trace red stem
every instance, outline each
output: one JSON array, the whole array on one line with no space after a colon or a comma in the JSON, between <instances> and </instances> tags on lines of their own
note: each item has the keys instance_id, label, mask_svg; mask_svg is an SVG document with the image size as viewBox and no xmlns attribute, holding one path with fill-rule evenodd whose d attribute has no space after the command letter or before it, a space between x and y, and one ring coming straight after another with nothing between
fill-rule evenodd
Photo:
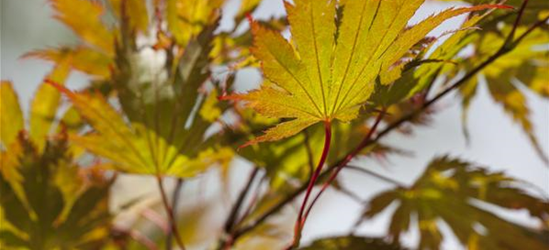
<instances>
[{"instance_id":1,"label":"red stem","mask_svg":"<svg viewBox=\"0 0 549 250\"><path fill-rule=\"evenodd\" d=\"M304 217L303 223L300 227L304 227L305 221L312 209L314 205L322 194L333 182L336 178L339 173L356 154L358 154L359 151L355 152L352 153L354 153L352 157L347 157L345 161L338 165L336 169L332 173L329 178L327 182L324 183L321 189L314 199L313 200L307 210ZM361 145L369 141L380 123L385 111L382 111L377 117L372 127L369 131L367 135L365 137Z\"/></svg>"},{"instance_id":2,"label":"red stem","mask_svg":"<svg viewBox=\"0 0 549 250\"><path fill-rule=\"evenodd\" d=\"M307 216L303 217L306 205L313 188L316 182L322 171L322 169L326 161L329 152L331 141L331 124L328 120L325 123L325 140L323 149L322 154L315 171L309 182L304 199L300 208L299 214L295 224L294 240L293 241L292 246L297 246L301 237L301 232Z\"/></svg>"}]
</instances>

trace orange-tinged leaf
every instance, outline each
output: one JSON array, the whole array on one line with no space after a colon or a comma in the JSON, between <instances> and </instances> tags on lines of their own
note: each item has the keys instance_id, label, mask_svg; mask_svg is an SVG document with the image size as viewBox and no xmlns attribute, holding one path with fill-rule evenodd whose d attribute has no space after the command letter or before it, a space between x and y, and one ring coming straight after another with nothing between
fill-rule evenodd
<instances>
[{"instance_id":1,"label":"orange-tinged leaf","mask_svg":"<svg viewBox=\"0 0 549 250\"><path fill-rule=\"evenodd\" d=\"M411 48L444 20L463 13L485 9L503 7L498 5L484 5L467 8L451 9L429 18L410 29L405 29L408 21L425 0L385 0L345 1L327 0L323 1L305 0L296 0L294 5L286 2L285 6L287 11L292 35L291 42L284 39L280 33L269 30L257 22L251 21L254 44L252 54L261 61L264 75L271 83L247 94L235 95L227 99L247 101L249 106L264 115L273 118L284 118L295 119L269 130L261 137L249 143L278 140L295 134L317 122L329 122L336 120L347 122L357 117L359 109L369 98L374 88L374 81L380 75L385 79L396 79L400 72L390 72L391 66L395 63ZM335 15L338 7L341 11L341 15ZM403 66L395 69L402 70Z\"/></svg>"},{"instance_id":2,"label":"orange-tinged leaf","mask_svg":"<svg viewBox=\"0 0 549 250\"><path fill-rule=\"evenodd\" d=\"M52 5L56 12L54 16L56 18L71 28L81 39L94 46L101 49L110 55L114 54L114 35L105 25L101 20L104 11L104 7L96 1L84 0L51 0Z\"/></svg>"},{"instance_id":3,"label":"orange-tinged leaf","mask_svg":"<svg viewBox=\"0 0 549 250\"><path fill-rule=\"evenodd\" d=\"M296 134L306 128L318 122L317 120L294 119L294 120L289 121L281 123L265 131L265 135L259 136L243 145L240 147L243 147L254 144L259 142L268 141L274 141L282 139Z\"/></svg>"},{"instance_id":4,"label":"orange-tinged leaf","mask_svg":"<svg viewBox=\"0 0 549 250\"><path fill-rule=\"evenodd\" d=\"M46 142L46 137L51 131L53 122L55 120L61 96L57 90L46 82L43 82L39 87L32 102L30 113L30 137L36 145L39 152L42 150ZM69 73L68 60L63 61L65 62L60 62L46 78L47 79L52 80L58 83L63 84Z\"/></svg>"},{"instance_id":5,"label":"orange-tinged leaf","mask_svg":"<svg viewBox=\"0 0 549 250\"><path fill-rule=\"evenodd\" d=\"M2 144L6 147L14 142L17 138L19 132L24 129L24 122L23 115L21 111L17 96L12 86L11 82L6 81L2 81L0 85L0 137Z\"/></svg>"},{"instance_id":6,"label":"orange-tinged leaf","mask_svg":"<svg viewBox=\"0 0 549 250\"><path fill-rule=\"evenodd\" d=\"M56 49L51 49L39 50L28 53L23 58L36 58L53 62L58 63L62 62L66 57L70 57L70 62L69 64L72 69L78 70L88 74L102 78L105 78L110 76L109 66L113 63L113 59L107 55L86 47L81 46L74 48L68 48L64 47Z\"/></svg>"}]
</instances>

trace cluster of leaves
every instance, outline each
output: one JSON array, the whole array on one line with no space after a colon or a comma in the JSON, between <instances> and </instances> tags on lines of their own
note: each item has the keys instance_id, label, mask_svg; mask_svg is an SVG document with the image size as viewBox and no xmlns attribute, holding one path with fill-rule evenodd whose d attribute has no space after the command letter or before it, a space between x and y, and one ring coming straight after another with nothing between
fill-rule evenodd
<instances>
[{"instance_id":1,"label":"cluster of leaves","mask_svg":"<svg viewBox=\"0 0 549 250\"><path fill-rule=\"evenodd\" d=\"M468 108L476 95L479 83L485 83L494 101L499 104L510 117L521 126L542 159L547 163L549 159L539 144L534 134L534 127L529 118L530 110L524 93L526 89L545 99L549 98L549 86L546 74L549 66L549 50L546 45L549 38L547 24L534 31L508 53L500 57L497 61L483 69L477 77L472 79L461 88L462 104L464 109L463 119L466 124ZM516 34L524 33L530 26L548 16L549 4L545 1L529 1L528 6L525 10L524 17L518 26L513 23L514 19L507 15L497 15L489 16L478 23L485 32L472 32L463 38L467 43L462 43L462 47L468 45L474 49L471 55L460 59L456 67L449 69L449 75L453 75L462 70L468 71L494 53L507 42L507 37L514 27L516 27ZM520 6L522 1L510 1L515 6ZM464 123L464 134L468 136L467 130ZM474 0L470 3L482 2Z\"/></svg>"},{"instance_id":2,"label":"cluster of leaves","mask_svg":"<svg viewBox=\"0 0 549 250\"><path fill-rule=\"evenodd\" d=\"M59 0L51 2L58 13L56 17L74 30L81 38L83 45L73 48L50 49L32 52L27 56L43 58L57 62L70 58L68 63L71 68L91 74L95 77L93 88L76 94L53 81L49 82L66 95L79 115L95 130L84 135L72 133L69 137L72 142L94 154L111 160L114 170L128 173L192 177L214 163L230 156L230 154L217 152L220 147L212 137L204 141L206 131L222 114L215 98L219 90L214 86L207 91L206 81L211 77L210 63L213 59L212 50L213 34L220 15L216 11L222 1L212 1L203 7L200 0L194 4L199 11L181 7L182 3L169 1L164 13L158 13L167 20L170 33L158 29L155 44L137 44L139 36L146 36L149 32L149 15L144 1L109 1L117 21L112 28L102 22L104 6L86 0L72 1ZM148 58L143 54L147 52L163 54L170 59L160 65L146 65ZM123 111L124 117L115 110L104 96L115 93ZM86 65L97 65L102 72L90 72ZM76 8L84 12L84 18L69 11ZM187 23L181 21L184 16L191 18ZM96 61L99 56L104 64L100 65Z\"/></svg>"},{"instance_id":3,"label":"cluster of leaves","mask_svg":"<svg viewBox=\"0 0 549 250\"><path fill-rule=\"evenodd\" d=\"M23 129L24 122L17 98L9 82L2 82L0 86L1 90L0 106L2 110L2 143L6 148L2 151L0 185L2 191L1 206L2 222L0 226L0 237L3 247L17 249L21 248L32 249L94 249L103 245L110 231L111 216L108 205L111 181L106 178L97 166L84 169L75 162L74 156L77 150L69 147L67 139L67 129L63 122L59 125L51 123L59 99L58 95L48 96L57 91L44 83L40 88L37 97L47 96L51 98L35 99L31 112L31 127L29 132Z\"/></svg>"},{"instance_id":4,"label":"cluster of leaves","mask_svg":"<svg viewBox=\"0 0 549 250\"><path fill-rule=\"evenodd\" d=\"M55 67L40 86L32 103L27 127L11 83L2 82L0 127L2 144L0 245L17 249L155 249L162 245L171 250L173 243L190 242L184 233L197 234L201 217L207 217L208 209L199 205L188 214L172 210L178 199L168 202L161 178L195 179L214 166L220 166L225 181L233 159L240 158L255 164L250 180L233 206L216 246L220 249L283 249L289 234L289 227L269 219L305 190L317 167L328 165L329 169L320 174L318 182L349 195L343 182L334 178L352 159L363 156L383 157L406 152L378 140L394 128L408 134L415 125L427 124L433 112L430 105L446 93L429 100L437 81L448 91L457 80L466 113L479 85L486 83L491 95L522 127L543 158L543 154L534 135L523 88L548 98L549 84L543 74L549 64L549 51L544 47L549 41L546 22L549 8L547 1L533 0L522 9L522 1L511 0L508 4L520 10L518 15L505 6L482 0L471 0L472 6L447 9L411 26L409 21L425 0L297 0L285 3L287 17L258 20L246 16L256 10L262 0L243 0L234 18L234 30L219 30L221 10L229 0L107 0L50 0L57 19L73 30L79 39L79 45L39 50L28 53L26 58L40 58L54 63ZM320 239L301 249L401 249L400 236L416 224L420 232L419 249L439 249L442 241L441 225L447 225L462 244L470 249L543 249L549 247L543 241L549 226L549 203L526 193L521 182L459 160L443 157L434 159L414 185L384 192L368 202L361 220L376 216L394 204L398 204L385 238L368 238L354 235ZM112 181L103 172L154 176L158 181L169 222L145 236L135 230L124 231L113 225L118 212L108 208ZM524 227L507 221L490 212L487 205L513 210L525 209L544 225L538 230ZM231 93L240 79L237 72L245 67L262 70L264 80L260 88L246 93ZM445 41L434 46L439 37L427 36L444 21L462 14L470 15L459 29L448 33ZM71 71L81 71L91 78L88 88L78 91L67 89L65 81ZM479 73L486 81L461 75L470 72ZM386 124L386 131L375 134L378 123ZM287 39L282 35L288 27L292 36ZM68 99L67 105L61 109L62 95ZM253 197L251 190L254 182L259 186Z\"/></svg>"}]
</instances>

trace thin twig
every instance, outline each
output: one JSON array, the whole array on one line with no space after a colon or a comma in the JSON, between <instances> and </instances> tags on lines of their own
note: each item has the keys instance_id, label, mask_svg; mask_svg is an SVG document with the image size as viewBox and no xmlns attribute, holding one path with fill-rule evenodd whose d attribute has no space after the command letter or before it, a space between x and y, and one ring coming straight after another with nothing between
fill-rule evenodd
<instances>
[{"instance_id":1,"label":"thin twig","mask_svg":"<svg viewBox=\"0 0 549 250\"><path fill-rule=\"evenodd\" d=\"M258 198L260 195L262 188L261 188L263 184L267 179L268 176L266 174L261 177L261 178L256 186L255 191L248 205L244 211L239 219L235 223L236 226L241 224L248 216L251 212L253 208L257 205Z\"/></svg>"},{"instance_id":2,"label":"thin twig","mask_svg":"<svg viewBox=\"0 0 549 250\"><path fill-rule=\"evenodd\" d=\"M174 188L174 190L172 196L172 211L174 219L176 217L177 207L181 190L183 182L183 179L179 178ZM172 248L173 230L169 230L168 233L166 243L166 250L171 250ZM170 220L170 227L171 229L175 225L171 225L171 224L175 222Z\"/></svg>"},{"instance_id":3,"label":"thin twig","mask_svg":"<svg viewBox=\"0 0 549 250\"><path fill-rule=\"evenodd\" d=\"M182 250L186 249L180 237L172 207L169 204L167 197L166 192L163 185L162 178L160 175L156 175L157 179L158 186L160 191L163 204L167 214L170 221L171 229L172 232L173 230L174 237L177 243Z\"/></svg>"},{"instance_id":4,"label":"thin twig","mask_svg":"<svg viewBox=\"0 0 549 250\"><path fill-rule=\"evenodd\" d=\"M344 187L339 187L335 190L343 194L348 196L351 199L357 203L360 204L364 203L364 202L361 197L360 197L356 194Z\"/></svg>"},{"instance_id":5,"label":"thin twig","mask_svg":"<svg viewBox=\"0 0 549 250\"><path fill-rule=\"evenodd\" d=\"M259 168L258 167L254 167L250 174L246 184L239 194L237 199L231 210L227 219L224 226L224 232L229 234L232 230L239 213L244 200L251 189L253 183L256 177L259 172Z\"/></svg>"},{"instance_id":6,"label":"thin twig","mask_svg":"<svg viewBox=\"0 0 549 250\"><path fill-rule=\"evenodd\" d=\"M534 30L539 27L545 24L546 26L549 19L549 15L544 18L540 20L528 28L528 30L526 31L517 38L513 43L514 47L515 46L521 41L529 34Z\"/></svg>"},{"instance_id":7,"label":"thin twig","mask_svg":"<svg viewBox=\"0 0 549 250\"><path fill-rule=\"evenodd\" d=\"M514 39L515 33L522 19L523 14L525 9L527 5L529 0L524 0L519 10L517 18L516 18L511 31L507 38L505 42L506 44L510 44L512 43Z\"/></svg>"}]
</instances>

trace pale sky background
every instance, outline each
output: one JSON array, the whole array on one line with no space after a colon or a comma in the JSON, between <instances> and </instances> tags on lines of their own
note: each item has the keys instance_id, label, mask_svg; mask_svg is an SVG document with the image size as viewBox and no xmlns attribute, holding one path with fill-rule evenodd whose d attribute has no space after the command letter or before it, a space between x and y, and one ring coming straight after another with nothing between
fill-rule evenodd
<instances>
[{"instance_id":1,"label":"pale sky background","mask_svg":"<svg viewBox=\"0 0 549 250\"><path fill-rule=\"evenodd\" d=\"M519 125L515 124L490 97L482 84L471 107L468 126L470 130L471 140L468 147L461 131L461 110L457 96L446 97L436 106L444 110L435 115L430 126L415 128L413 137L404 137L396 135L389 136L385 141L392 145L412 151L415 157L406 157L394 156L389 158L389 163L382 165L372 160L359 161L357 164L405 183L412 183L430 160L434 157L447 154L471 161L489 167L495 171L503 171L513 177L528 181L541 188L545 193L549 193L549 172L547 166L539 159ZM45 0L1 0L1 51L0 78L13 81L23 107L26 110L37 86L43 77L52 68L50 64L35 60L20 60L20 56L34 49L75 43L74 34L52 18L52 10ZM362 208L348 198L329 190L321 199L311 215L304 232L304 243L319 237L340 234L347 234ZM531 119L535 128L535 132L543 149L549 154L549 102L525 90L531 110ZM344 171L342 174L343 184L365 199L393 186L365 175ZM156 187L150 179L142 177L123 177L115 187L115 192L123 195L114 197L123 200L129 195L133 197L139 194L156 193ZM389 212L384 215L363 224L358 232L372 236L381 236L385 234ZM254 16L258 18L283 15L282 0L265 0ZM445 4L430 2L420 10L411 22L415 23L428 15L457 4L452 2ZM535 225L525 211L514 212L496 211L502 215L516 222L527 225ZM238 191L247 177L244 167L240 166L233 174L231 180L235 187L234 192ZM457 27L464 20L462 16L446 22L431 35L435 35ZM247 71L238 78L249 86L256 86L260 79L257 73ZM69 81L69 86L76 88L84 85L86 78L81 74L73 73ZM447 237L443 249L460 249L461 247L454 238ZM186 186L182 197L196 190L201 184L195 181ZM232 0L224 11L230 15L236 11L238 0ZM407 243L415 242L417 234L413 232L406 239ZM224 19L221 27L232 27L231 19ZM220 220L224 218L226 211L221 208ZM213 192L215 187L208 186L208 192ZM245 164L238 160L235 164Z\"/></svg>"}]
</instances>

